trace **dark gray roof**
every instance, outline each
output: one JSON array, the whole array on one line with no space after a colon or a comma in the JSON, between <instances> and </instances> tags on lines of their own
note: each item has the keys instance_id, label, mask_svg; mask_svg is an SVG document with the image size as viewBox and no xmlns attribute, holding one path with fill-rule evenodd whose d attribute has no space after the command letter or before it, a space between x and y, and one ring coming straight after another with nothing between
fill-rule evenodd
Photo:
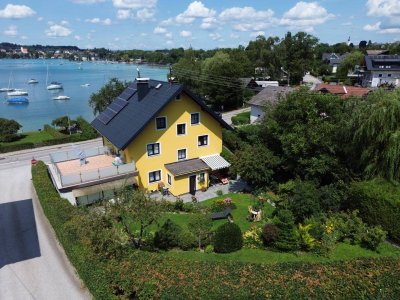
<instances>
[{"instance_id":1,"label":"dark gray roof","mask_svg":"<svg viewBox=\"0 0 400 300\"><path fill-rule=\"evenodd\" d=\"M140 92L134 92L132 95L132 91L137 90L137 82L135 79L129 86L120 96L125 95L130 95L127 99L127 104L114 115L108 123L103 122L102 114L96 117L91 124L98 132L106 138L119 149L125 149L155 116L173 99L179 94L183 92L187 94L196 102L201 106L203 110L209 113L224 127L230 129L231 127L211 110L202 100L181 84L171 84L167 82L153 80L149 80L148 84L149 88L148 93L139 101ZM122 101L117 97L109 107L115 107L114 102Z\"/></svg>"},{"instance_id":2,"label":"dark gray roof","mask_svg":"<svg viewBox=\"0 0 400 300\"><path fill-rule=\"evenodd\" d=\"M210 168L203 160L196 158L197 159L192 159L175 162L173 163L165 164L166 169L171 172L174 176L179 176L183 175L190 174L202 171L209 170Z\"/></svg>"},{"instance_id":3,"label":"dark gray roof","mask_svg":"<svg viewBox=\"0 0 400 300\"><path fill-rule=\"evenodd\" d=\"M366 67L368 71L400 71L400 56L398 55L366 55L365 58Z\"/></svg>"},{"instance_id":4,"label":"dark gray roof","mask_svg":"<svg viewBox=\"0 0 400 300\"><path fill-rule=\"evenodd\" d=\"M266 86L266 87L253 97L251 99L248 103L251 105L264 106L268 103L276 103L279 99L281 97L295 90L293 89L295 88L284 86Z\"/></svg>"}]
</instances>

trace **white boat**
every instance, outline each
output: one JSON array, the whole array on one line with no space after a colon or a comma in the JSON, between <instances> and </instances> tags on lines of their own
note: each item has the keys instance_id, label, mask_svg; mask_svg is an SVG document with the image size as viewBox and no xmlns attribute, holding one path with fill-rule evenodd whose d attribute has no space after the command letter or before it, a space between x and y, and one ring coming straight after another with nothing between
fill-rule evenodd
<instances>
[{"instance_id":1,"label":"white boat","mask_svg":"<svg viewBox=\"0 0 400 300\"><path fill-rule=\"evenodd\" d=\"M0 88L0 92L11 92L15 90L14 88L11 88L12 70L10 73L8 87L6 88Z\"/></svg>"},{"instance_id":2,"label":"white boat","mask_svg":"<svg viewBox=\"0 0 400 300\"><path fill-rule=\"evenodd\" d=\"M47 67L46 82L47 90L52 90L63 89L63 85L60 83L54 81L52 82L48 85L48 64Z\"/></svg>"},{"instance_id":3,"label":"white boat","mask_svg":"<svg viewBox=\"0 0 400 300\"><path fill-rule=\"evenodd\" d=\"M23 96L28 95L28 92L24 90L20 89L15 89L14 91L8 92L7 93L8 96Z\"/></svg>"},{"instance_id":4,"label":"white boat","mask_svg":"<svg viewBox=\"0 0 400 300\"><path fill-rule=\"evenodd\" d=\"M15 90L12 88L0 88L0 92L10 92Z\"/></svg>"},{"instance_id":5,"label":"white boat","mask_svg":"<svg viewBox=\"0 0 400 300\"><path fill-rule=\"evenodd\" d=\"M68 100L71 98L65 95L60 95L52 98L54 100Z\"/></svg>"},{"instance_id":6,"label":"white boat","mask_svg":"<svg viewBox=\"0 0 400 300\"><path fill-rule=\"evenodd\" d=\"M91 85L88 83L84 84L82 84L81 87L89 87Z\"/></svg>"},{"instance_id":7,"label":"white boat","mask_svg":"<svg viewBox=\"0 0 400 300\"><path fill-rule=\"evenodd\" d=\"M28 84L35 84L39 82L35 79L30 79L28 82Z\"/></svg>"}]
</instances>

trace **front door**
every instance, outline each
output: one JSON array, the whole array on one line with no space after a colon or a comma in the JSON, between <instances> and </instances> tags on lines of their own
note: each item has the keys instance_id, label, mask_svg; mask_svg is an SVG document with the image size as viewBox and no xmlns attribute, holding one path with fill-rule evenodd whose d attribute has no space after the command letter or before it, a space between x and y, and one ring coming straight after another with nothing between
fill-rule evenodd
<instances>
[{"instance_id":1,"label":"front door","mask_svg":"<svg viewBox=\"0 0 400 300\"><path fill-rule=\"evenodd\" d=\"M189 190L190 194L195 195L196 189L196 175L192 175L190 176L189 177Z\"/></svg>"}]
</instances>

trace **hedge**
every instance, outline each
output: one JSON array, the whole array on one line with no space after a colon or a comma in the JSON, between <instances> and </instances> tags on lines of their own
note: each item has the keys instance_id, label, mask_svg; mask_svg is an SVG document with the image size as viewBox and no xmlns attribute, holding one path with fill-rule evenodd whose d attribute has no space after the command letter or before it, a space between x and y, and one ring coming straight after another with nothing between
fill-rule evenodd
<instances>
[{"instance_id":1,"label":"hedge","mask_svg":"<svg viewBox=\"0 0 400 300\"><path fill-rule=\"evenodd\" d=\"M348 206L352 209L358 209L360 213L359 216L366 222L371 225L381 225L388 233L388 237L396 243L400 243L400 187L396 186L389 182L382 179L377 179L373 180L352 183L349 190Z\"/></svg>"},{"instance_id":2,"label":"hedge","mask_svg":"<svg viewBox=\"0 0 400 300\"><path fill-rule=\"evenodd\" d=\"M95 299L265 299L269 298L280 299L360 299L364 298L375 299L397 299L400 294L400 259L390 258L372 259L368 258L342 262L322 263L286 263L267 265L237 262L203 262L172 258L159 253L128 249L116 258L111 259L99 258L99 252L95 256L89 245L84 245L79 237L70 232L66 223L74 216L79 215L85 217L86 211L70 205L68 201L59 197L51 182L44 163L40 162L32 168L32 179L42 207L67 255ZM86 234L83 226L81 235Z\"/></svg>"}]
</instances>

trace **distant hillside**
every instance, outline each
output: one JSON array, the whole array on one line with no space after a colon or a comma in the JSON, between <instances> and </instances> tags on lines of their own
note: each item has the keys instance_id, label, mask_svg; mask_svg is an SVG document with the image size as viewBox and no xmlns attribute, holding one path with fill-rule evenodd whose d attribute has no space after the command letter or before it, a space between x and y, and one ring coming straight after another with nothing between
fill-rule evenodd
<instances>
[{"instance_id":1,"label":"distant hillside","mask_svg":"<svg viewBox=\"0 0 400 300\"><path fill-rule=\"evenodd\" d=\"M54 46L44 45L46 46L40 45L25 45L3 42L1 43L0 44L0 49L4 49L8 51L21 48L22 47L26 48L30 51L46 51L44 52L51 51L61 50L66 51L64 50L73 51L78 51L82 50L80 49L76 46Z\"/></svg>"}]
</instances>

